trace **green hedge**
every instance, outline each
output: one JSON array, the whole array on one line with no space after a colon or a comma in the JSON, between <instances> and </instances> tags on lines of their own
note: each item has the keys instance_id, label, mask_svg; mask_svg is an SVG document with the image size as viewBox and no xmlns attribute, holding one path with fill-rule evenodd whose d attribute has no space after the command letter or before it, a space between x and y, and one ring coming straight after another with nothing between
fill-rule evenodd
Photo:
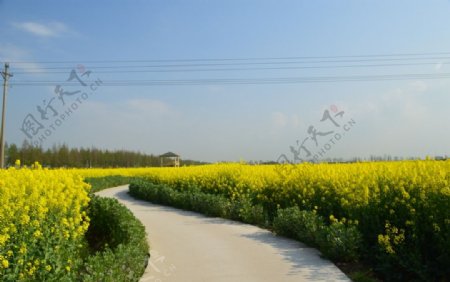
<instances>
[{"instance_id":1,"label":"green hedge","mask_svg":"<svg viewBox=\"0 0 450 282\"><path fill-rule=\"evenodd\" d=\"M129 190L129 194L137 198L160 204L167 205L187 210L199 212L209 216L213 216L242 221L248 223L264 226L266 225L266 218L264 215L262 206L258 205L253 205L248 199L230 200L222 195L207 194L199 190L193 189L182 191L177 190L162 184L157 184L141 179L135 179L130 183Z\"/></svg>"},{"instance_id":2,"label":"green hedge","mask_svg":"<svg viewBox=\"0 0 450 282\"><path fill-rule=\"evenodd\" d=\"M188 210L199 212L209 216L218 216L258 225L272 229L277 233L290 237L319 248L325 256L336 261L348 262L357 260L360 249L361 236L355 227L341 222L335 222L329 225L319 216L314 212L300 211L297 207L285 209L278 209L275 215L268 214L261 205L253 204L250 199L244 198L237 200L231 200L222 195L213 195L194 189L179 191L162 184L157 184L141 179L136 179L129 185L129 193L134 197L160 204L168 205Z\"/></svg>"},{"instance_id":3,"label":"green hedge","mask_svg":"<svg viewBox=\"0 0 450 282\"><path fill-rule=\"evenodd\" d=\"M127 184L131 182L134 178L120 175L111 175L113 176L97 177L89 177L84 179L85 182L91 185L91 193L95 193L102 190L113 187L115 187Z\"/></svg>"},{"instance_id":4,"label":"green hedge","mask_svg":"<svg viewBox=\"0 0 450 282\"><path fill-rule=\"evenodd\" d=\"M312 246L317 247L321 251L323 255L335 261L342 262L353 262L358 261L361 249L362 237L356 226L348 225L336 221L328 225L325 222L323 218L314 211L307 211L301 210L297 207L290 207L292 208L279 209L272 225L274 231L278 234L293 238Z\"/></svg>"},{"instance_id":5,"label":"green hedge","mask_svg":"<svg viewBox=\"0 0 450 282\"><path fill-rule=\"evenodd\" d=\"M138 281L145 270L145 266L149 257L149 247L147 242L145 229L141 222L123 205L119 203L116 199L93 196L89 208L89 216L91 220L91 224L86 234L87 239L92 253L86 258L83 270L80 275L82 281Z\"/></svg>"}]
</instances>

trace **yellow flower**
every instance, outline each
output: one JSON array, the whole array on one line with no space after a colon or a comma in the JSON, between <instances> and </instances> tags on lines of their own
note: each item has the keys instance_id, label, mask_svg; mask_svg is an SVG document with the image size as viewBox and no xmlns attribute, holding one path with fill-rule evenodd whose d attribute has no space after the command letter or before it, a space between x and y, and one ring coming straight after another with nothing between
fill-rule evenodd
<instances>
[{"instance_id":1,"label":"yellow flower","mask_svg":"<svg viewBox=\"0 0 450 282\"><path fill-rule=\"evenodd\" d=\"M31 277L33 275L36 270L36 267L34 266L32 267L28 270L28 273Z\"/></svg>"},{"instance_id":2,"label":"yellow flower","mask_svg":"<svg viewBox=\"0 0 450 282\"><path fill-rule=\"evenodd\" d=\"M42 237L42 234L40 230L36 230L33 234L33 235L35 238L39 238Z\"/></svg>"},{"instance_id":3,"label":"yellow flower","mask_svg":"<svg viewBox=\"0 0 450 282\"><path fill-rule=\"evenodd\" d=\"M339 221L333 216L335 215L330 215L329 218L331 223L335 223Z\"/></svg>"}]
</instances>

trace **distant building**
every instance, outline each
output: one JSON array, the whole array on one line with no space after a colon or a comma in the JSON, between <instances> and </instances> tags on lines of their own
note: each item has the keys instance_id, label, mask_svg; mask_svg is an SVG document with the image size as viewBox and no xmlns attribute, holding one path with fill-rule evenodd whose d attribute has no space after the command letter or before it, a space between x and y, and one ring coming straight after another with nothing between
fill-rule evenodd
<instances>
[{"instance_id":1,"label":"distant building","mask_svg":"<svg viewBox=\"0 0 450 282\"><path fill-rule=\"evenodd\" d=\"M161 167L179 167L180 165L180 156L172 152L167 152L167 153L160 155L160 161Z\"/></svg>"}]
</instances>

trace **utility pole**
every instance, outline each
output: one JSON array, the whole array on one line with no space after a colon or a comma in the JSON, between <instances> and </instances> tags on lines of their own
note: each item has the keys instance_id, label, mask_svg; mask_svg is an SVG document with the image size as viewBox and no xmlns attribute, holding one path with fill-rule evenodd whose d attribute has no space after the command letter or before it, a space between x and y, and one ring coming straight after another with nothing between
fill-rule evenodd
<instances>
[{"instance_id":1,"label":"utility pole","mask_svg":"<svg viewBox=\"0 0 450 282\"><path fill-rule=\"evenodd\" d=\"M4 134L5 126L5 118L6 104L6 100L8 84L8 79L13 76L11 73L8 73L9 65L8 63L5 63L3 72L1 72L4 81L3 84L3 95L2 116L1 124L0 141L0 168L5 168L5 153L4 151L5 147L5 138Z\"/></svg>"}]
</instances>

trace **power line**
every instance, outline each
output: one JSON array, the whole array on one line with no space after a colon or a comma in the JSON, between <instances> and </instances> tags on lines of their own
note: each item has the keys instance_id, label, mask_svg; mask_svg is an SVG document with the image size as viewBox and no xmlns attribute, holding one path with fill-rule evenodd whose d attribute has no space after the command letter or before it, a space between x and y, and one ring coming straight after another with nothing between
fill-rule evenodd
<instances>
[{"instance_id":1,"label":"power line","mask_svg":"<svg viewBox=\"0 0 450 282\"><path fill-rule=\"evenodd\" d=\"M432 62L426 62L424 63L403 63L381 64L374 64L352 65L337 65L315 66L299 66L271 67L261 67L239 68L223 68L179 69L149 69L139 70L141 69L133 70L117 70L95 71L95 73L156 73L179 72L185 73L190 72L200 72L223 71L232 71L275 70L289 70L312 69L324 69L347 68L361 68L384 67L409 66L416 66L435 65L438 63ZM66 74L69 69L65 71L41 71L37 70L31 71L16 71L15 74ZM450 62L442 62L441 65L445 65L450 64ZM134 66L138 68L143 66ZM93 68L88 68L91 70Z\"/></svg>"},{"instance_id":2,"label":"power line","mask_svg":"<svg viewBox=\"0 0 450 282\"><path fill-rule=\"evenodd\" d=\"M174 80L109 80L111 81L104 80L101 85L104 86L177 86L200 85L227 85L250 84L288 84L311 83L338 82L348 82L352 81L356 82L373 81L401 80L428 79L445 79L450 78L450 73L429 74L425 73L423 74L400 74L378 75L362 75L340 76L291 77L257 78L231 78L209 79L196 79ZM24 80L11 83L12 86L53 86L57 85L64 86L79 86L79 83L54 81L28 81ZM85 82L88 84L91 82Z\"/></svg>"},{"instance_id":3,"label":"power line","mask_svg":"<svg viewBox=\"0 0 450 282\"><path fill-rule=\"evenodd\" d=\"M321 56L301 56L279 57L262 57L230 58L205 58L183 59L142 59L112 60L80 60L76 61L72 60L60 61L54 61L50 60L46 61L11 61L11 63L18 64L42 63L43 64L76 64L81 62L88 63L114 63L159 62L196 62L219 61L241 61L264 60L282 60L305 59L309 60L318 59L330 59L353 58L365 58L388 57L401 57L408 56L412 57L429 56L433 56L450 55L450 52L429 52L427 53L398 53L376 54L354 55Z\"/></svg>"},{"instance_id":4,"label":"power line","mask_svg":"<svg viewBox=\"0 0 450 282\"><path fill-rule=\"evenodd\" d=\"M191 67L197 67L224 66L235 66L258 65L281 65L304 64L336 63L352 63L375 62L401 61L422 60L450 60L450 57L422 57L418 58L394 58L372 59L334 60L306 61L294 61L272 62L251 62L215 63L207 63L185 64L166 64L144 65L120 65L98 66L90 66L89 68L90 70L101 69L117 69L140 68L168 68ZM59 66L57 67L40 67L37 69L44 70L66 70L71 69L75 66ZM33 67L28 69L34 70L37 68Z\"/></svg>"},{"instance_id":5,"label":"power line","mask_svg":"<svg viewBox=\"0 0 450 282\"><path fill-rule=\"evenodd\" d=\"M290 70L315 69L362 68L397 67L436 65L443 65L450 64L450 52L430 53L378 54L339 56L314 56L290 57L244 58L196 59L138 60L107 60L85 61L98 64L88 68L83 65L71 66L54 65L71 63L76 61L40 61L49 65L33 67L26 66L26 63L37 63L39 62L15 62L21 71L17 71L18 74L65 74L74 69L82 68L99 74L118 73L122 74L141 73L187 73L239 71ZM449 73L424 73L408 74L400 73L400 74L328 76L282 77L256 78L177 79L159 80L118 80L103 78L103 85L114 86L198 85L224 84L270 84L293 83L307 83L361 81L401 80L414 79L442 79L449 78ZM14 86L75 86L73 82L50 80L17 80L9 85Z\"/></svg>"}]
</instances>

